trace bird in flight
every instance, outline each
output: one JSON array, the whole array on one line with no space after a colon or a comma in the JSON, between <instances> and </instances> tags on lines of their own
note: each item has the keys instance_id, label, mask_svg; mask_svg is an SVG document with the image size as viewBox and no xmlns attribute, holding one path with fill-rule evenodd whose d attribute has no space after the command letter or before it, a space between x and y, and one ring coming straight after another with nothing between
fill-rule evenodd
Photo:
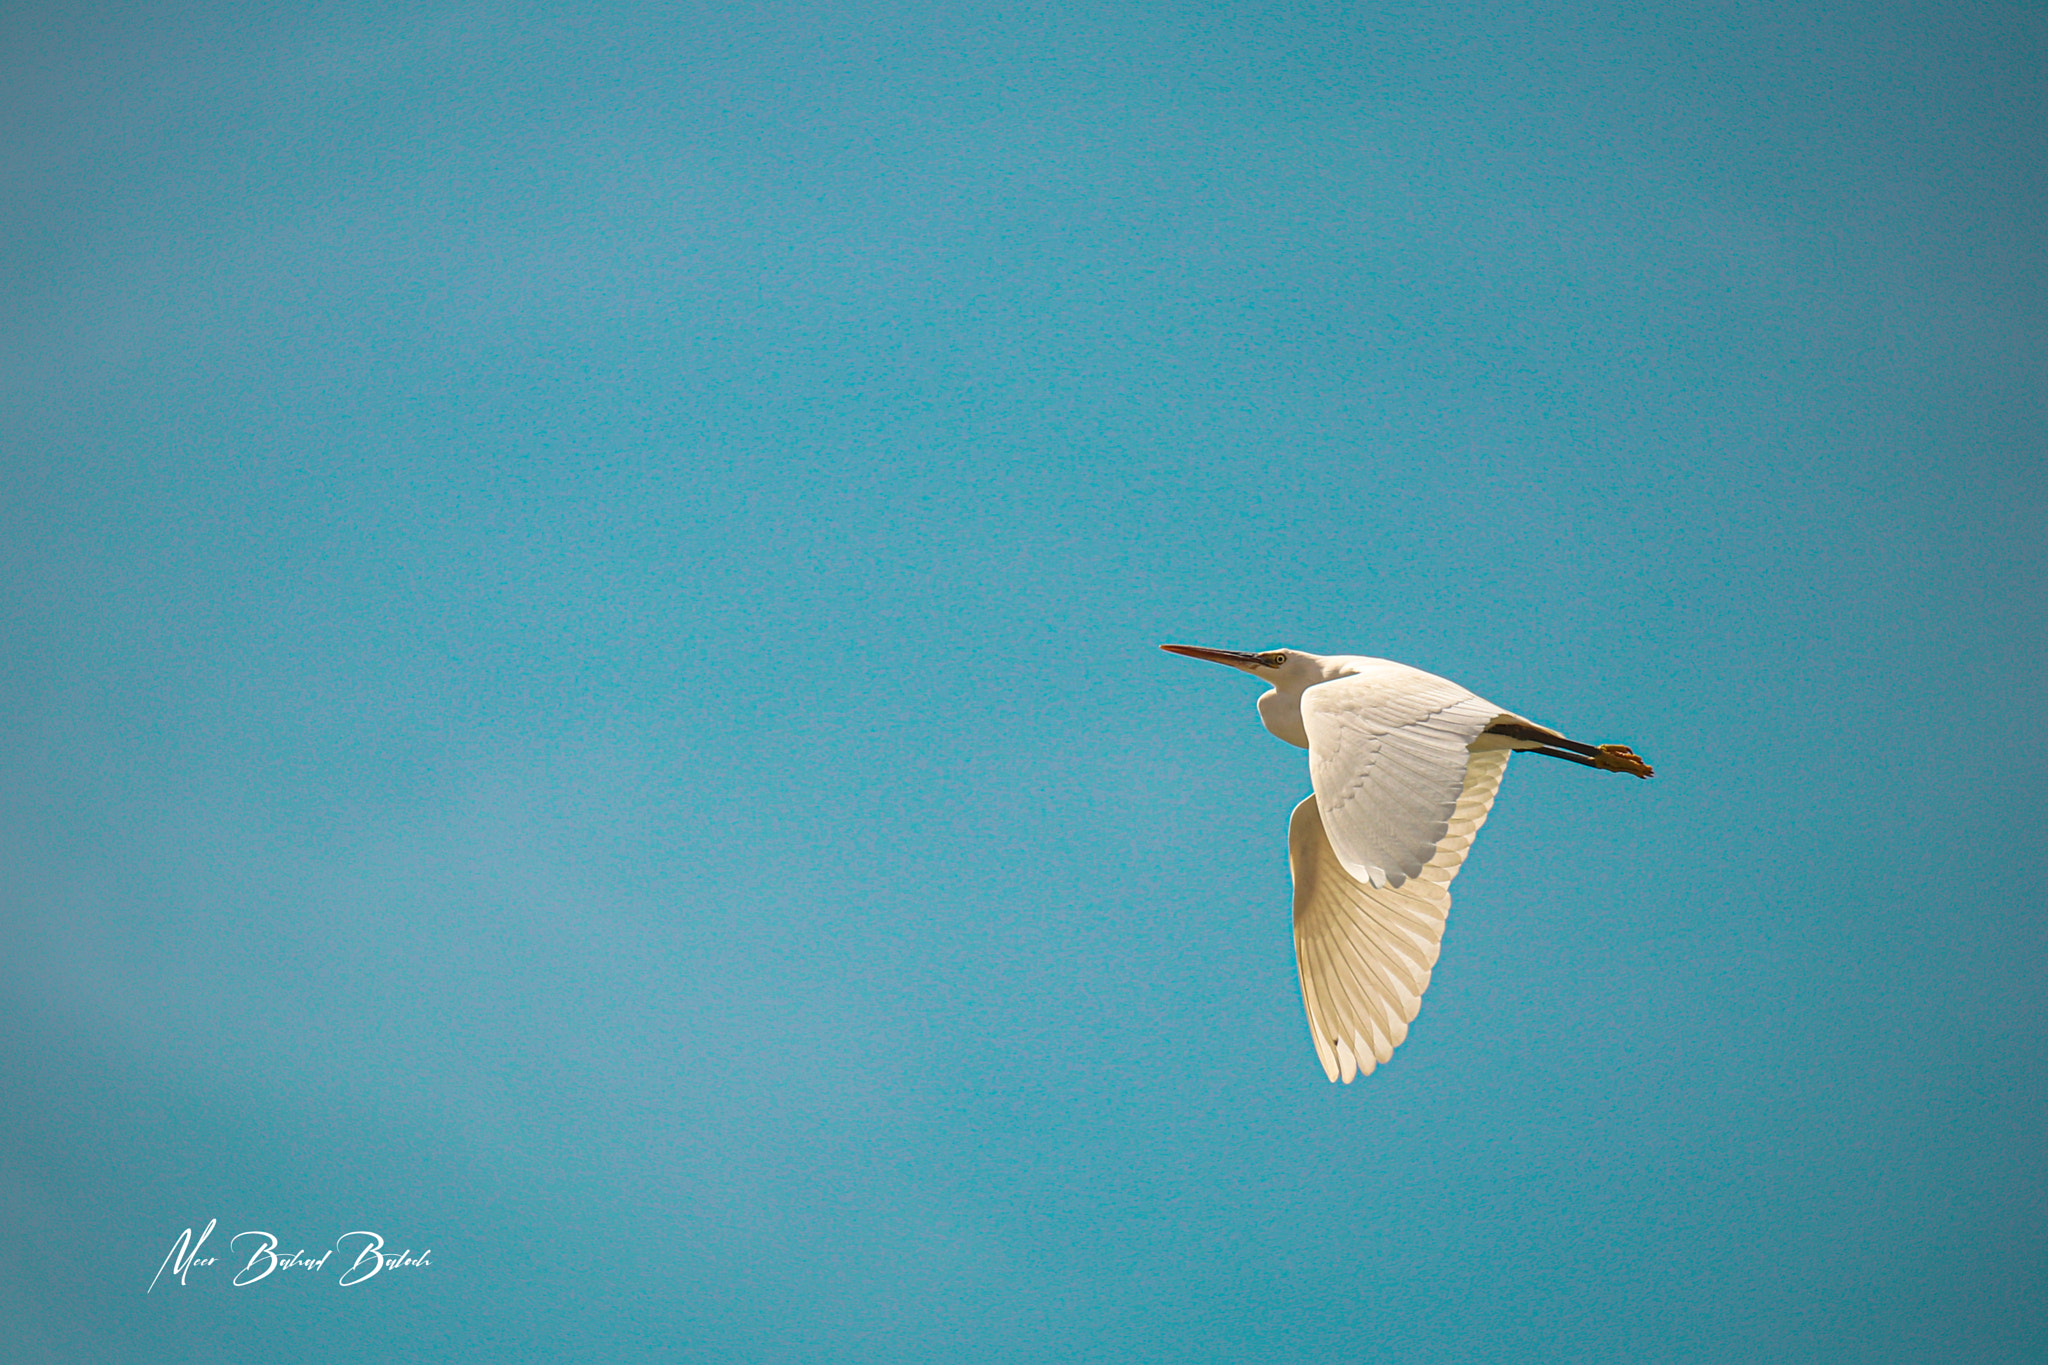
<instances>
[{"instance_id":1,"label":"bird in flight","mask_svg":"<svg viewBox=\"0 0 2048 1365\"><path fill-rule=\"evenodd\" d=\"M1454 682L1390 660L1350 655L1321 656L1293 649L1247 652L1168 644L1164 651L1235 668L1271 685L1256 703L1262 722L1275 737L1309 751L1312 793L1295 807L1289 828L1289 855L1294 887L1294 936L1304 1001L1319 1060L1332 1083L1369 1073L1404 1041L1438 957L1452 883L1493 802L1511 752L1529 752L1646 779L1653 769L1624 744L1586 745L1486 701Z\"/></svg>"}]
</instances>

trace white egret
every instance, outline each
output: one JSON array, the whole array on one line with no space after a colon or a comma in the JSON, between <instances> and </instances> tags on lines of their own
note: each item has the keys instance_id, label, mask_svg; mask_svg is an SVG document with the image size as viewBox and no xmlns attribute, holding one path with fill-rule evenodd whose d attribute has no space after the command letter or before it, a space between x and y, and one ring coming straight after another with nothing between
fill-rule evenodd
<instances>
[{"instance_id":1,"label":"white egret","mask_svg":"<svg viewBox=\"0 0 2048 1365\"><path fill-rule=\"evenodd\" d=\"M1297 959L1305 1006L1319 1059L1332 1082L1368 1073L1404 1041L1437 960L1453 880L1491 807L1511 752L1530 752L1647 779L1653 770L1626 745L1586 745L1486 701L1454 682L1392 661L1360 656L1321 656L1287 648L1255 653L1165 644L1168 652L1230 666L1272 685L1256 704L1264 725L1276 738L1309 751L1312 792L1293 811L1289 833Z\"/></svg>"}]
</instances>

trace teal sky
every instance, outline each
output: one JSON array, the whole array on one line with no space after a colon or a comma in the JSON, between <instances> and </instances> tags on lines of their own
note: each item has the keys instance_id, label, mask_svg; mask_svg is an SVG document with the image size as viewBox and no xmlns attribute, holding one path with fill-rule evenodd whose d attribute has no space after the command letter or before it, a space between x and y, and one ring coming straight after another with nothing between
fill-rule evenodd
<instances>
[{"instance_id":1,"label":"teal sky","mask_svg":"<svg viewBox=\"0 0 2048 1365\"><path fill-rule=\"evenodd\" d=\"M2028 1361L2048 1350L2048 928L2041 896L2048 451L2048 17L2038 5L790 5L738 7L10 6L0 20L0 378L4 905L0 1309L24 1360L1185 1361ZM1591 741L1627 741L1658 765L1649 784L1521 758L1459 884L1444 954L1410 1042L1350 1088L1321 1079L1293 977L1284 829L1307 766L1259 728L1247 679L1156 652L1161 641L1392 656ZM213 1220L317 1251L362 1227L433 1261L340 1289L331 1270L231 1289L221 1265L143 1292L180 1229Z\"/></svg>"}]
</instances>

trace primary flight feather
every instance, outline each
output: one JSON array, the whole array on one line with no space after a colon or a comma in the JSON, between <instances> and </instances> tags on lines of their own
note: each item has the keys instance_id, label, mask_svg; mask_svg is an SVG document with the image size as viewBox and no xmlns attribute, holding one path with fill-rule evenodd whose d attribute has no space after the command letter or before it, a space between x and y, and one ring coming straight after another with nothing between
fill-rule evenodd
<instances>
[{"instance_id":1,"label":"primary flight feather","mask_svg":"<svg viewBox=\"0 0 2048 1365\"><path fill-rule=\"evenodd\" d=\"M1360 656L1320 656L1292 649L1253 653L1165 644L1168 652L1232 666L1272 685L1257 703L1262 722L1276 737L1309 751L1312 793L1295 808L1289 830L1296 949L1304 1002L1319 1059L1330 1080L1348 1082L1390 1058L1417 1012L1438 953L1449 902L1449 888L1490 809L1511 753L1521 750L1647 779L1653 770L1625 745L1588 746L1484 700L1454 682L1392 661Z\"/></svg>"}]
</instances>

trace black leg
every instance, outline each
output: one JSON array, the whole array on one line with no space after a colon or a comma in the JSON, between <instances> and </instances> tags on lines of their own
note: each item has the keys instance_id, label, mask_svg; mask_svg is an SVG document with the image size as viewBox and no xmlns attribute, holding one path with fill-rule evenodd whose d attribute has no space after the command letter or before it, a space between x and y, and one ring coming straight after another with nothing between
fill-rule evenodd
<instances>
[{"instance_id":1,"label":"black leg","mask_svg":"<svg viewBox=\"0 0 2048 1365\"><path fill-rule=\"evenodd\" d=\"M1531 750L1523 750L1518 752L1532 753L1565 760L1585 766L1596 768L1600 766L1595 760L1555 748L1541 747Z\"/></svg>"},{"instance_id":2,"label":"black leg","mask_svg":"<svg viewBox=\"0 0 2048 1365\"><path fill-rule=\"evenodd\" d=\"M1548 729L1516 722L1501 722L1489 727L1485 733L1495 734L1512 739L1529 741L1566 750L1592 758L1600 751L1595 747L1580 743Z\"/></svg>"},{"instance_id":3,"label":"black leg","mask_svg":"<svg viewBox=\"0 0 2048 1365\"><path fill-rule=\"evenodd\" d=\"M1488 727L1485 733L1537 744L1542 747L1525 751L1563 759L1605 771L1622 772L1644 778L1651 776L1653 769L1625 745L1591 746L1572 740L1546 728L1518 722L1501 722Z\"/></svg>"}]
</instances>

